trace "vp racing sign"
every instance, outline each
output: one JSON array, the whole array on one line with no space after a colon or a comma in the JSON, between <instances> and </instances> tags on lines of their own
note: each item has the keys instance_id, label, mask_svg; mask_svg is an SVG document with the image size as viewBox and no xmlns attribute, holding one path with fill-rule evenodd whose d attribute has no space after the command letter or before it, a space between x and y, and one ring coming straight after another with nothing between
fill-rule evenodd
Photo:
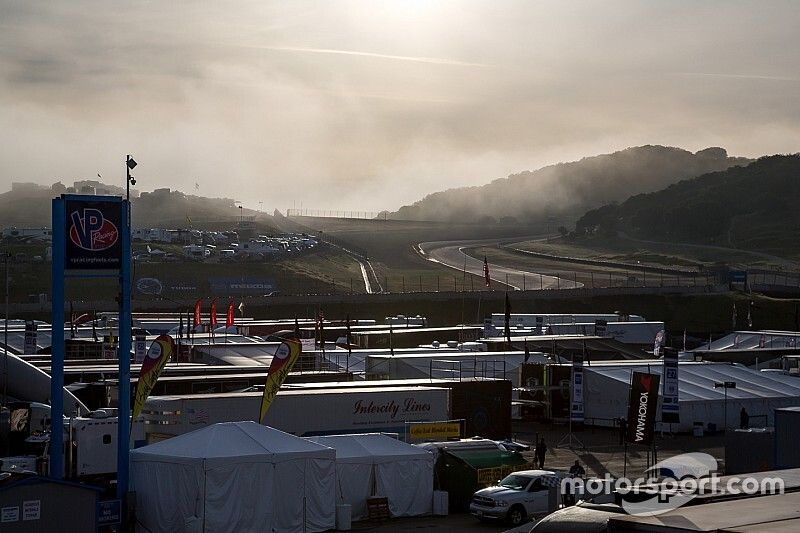
<instances>
[{"instance_id":1,"label":"vp racing sign","mask_svg":"<svg viewBox=\"0 0 800 533\"><path fill-rule=\"evenodd\" d=\"M122 248L120 230L122 226L122 203L118 200L75 200L67 199L65 203L65 270L92 269L114 270L120 267Z\"/></svg>"}]
</instances>

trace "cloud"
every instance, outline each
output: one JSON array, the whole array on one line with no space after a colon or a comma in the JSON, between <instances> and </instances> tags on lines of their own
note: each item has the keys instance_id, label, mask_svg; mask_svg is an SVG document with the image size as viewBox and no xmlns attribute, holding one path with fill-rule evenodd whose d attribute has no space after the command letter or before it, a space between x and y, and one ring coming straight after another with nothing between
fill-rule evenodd
<instances>
[{"instance_id":1,"label":"cloud","mask_svg":"<svg viewBox=\"0 0 800 533\"><path fill-rule=\"evenodd\" d=\"M426 1L254 2L227 0L208 3L74 1L68 3L0 0L0 190L17 181L49 182L101 175L114 180L127 152L138 158L137 179L144 188L169 186L191 191L197 181L204 192L284 208L300 197L307 207L369 210L394 209L443 188L482 184L512 173L641 144L665 144L694 149L724 145L733 156L798 151L800 108L794 82L800 69L800 41L795 3L723 2L607 2L576 5L557 2Z\"/></svg>"},{"instance_id":2,"label":"cloud","mask_svg":"<svg viewBox=\"0 0 800 533\"><path fill-rule=\"evenodd\" d=\"M259 47L267 50L321 54L326 54L374 58L440 65L471 67L485 68L492 66L486 64L431 57L415 57L384 54L360 51L299 47L279 46L268 46L266 47Z\"/></svg>"}]
</instances>

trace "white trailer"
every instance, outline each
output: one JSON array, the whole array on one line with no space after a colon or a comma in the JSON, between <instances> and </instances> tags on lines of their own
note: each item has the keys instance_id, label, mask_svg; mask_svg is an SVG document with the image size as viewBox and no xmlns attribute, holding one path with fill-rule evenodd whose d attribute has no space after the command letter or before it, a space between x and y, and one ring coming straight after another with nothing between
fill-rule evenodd
<instances>
[{"instance_id":1,"label":"white trailer","mask_svg":"<svg viewBox=\"0 0 800 533\"><path fill-rule=\"evenodd\" d=\"M595 314L584 314L574 313L570 314L554 313L524 314L512 313L510 316L510 326L527 328L546 327L553 324L560 324L593 323L597 320L604 320L608 322L638 322L646 320L641 316L637 315L624 315L617 313ZM502 313L493 313L491 316L491 325L496 328L500 328L504 327L505 321L505 315Z\"/></svg>"},{"instance_id":2,"label":"white trailer","mask_svg":"<svg viewBox=\"0 0 800 533\"><path fill-rule=\"evenodd\" d=\"M652 346L658 332L664 329L664 322L656 321L643 321L641 322L607 322L604 336L610 337L622 343L635 345ZM547 333L551 335L595 335L595 323L579 323L577 324L553 324L548 327Z\"/></svg>"},{"instance_id":3,"label":"white trailer","mask_svg":"<svg viewBox=\"0 0 800 533\"><path fill-rule=\"evenodd\" d=\"M71 432L75 455L73 461L75 475L80 476L111 474L117 472L117 448L118 420L116 416L103 416L104 411L115 412L117 409L105 409L94 413L92 417L86 418L76 418L71 420ZM134 421L131 426L131 449L145 444L144 424L140 421Z\"/></svg>"},{"instance_id":4,"label":"white trailer","mask_svg":"<svg viewBox=\"0 0 800 533\"><path fill-rule=\"evenodd\" d=\"M444 388L424 387L407 387L403 388L334 388L314 390L282 390L278 392L264 420L265 424L280 430L300 436L376 432L397 433L403 436L407 422L448 420L450 410L450 390ZM218 422L256 420L260 409L262 392L248 393L204 394L185 396L154 396L147 400L143 414L148 442L153 442L188 432Z\"/></svg>"}]
</instances>

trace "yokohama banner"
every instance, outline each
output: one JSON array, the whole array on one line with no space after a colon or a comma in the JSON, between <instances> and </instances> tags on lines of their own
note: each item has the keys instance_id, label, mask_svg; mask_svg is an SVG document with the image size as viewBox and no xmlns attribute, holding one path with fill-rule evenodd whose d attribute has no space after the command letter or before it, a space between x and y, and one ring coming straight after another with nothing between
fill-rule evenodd
<instances>
[{"instance_id":1,"label":"yokohama banner","mask_svg":"<svg viewBox=\"0 0 800 533\"><path fill-rule=\"evenodd\" d=\"M652 444L657 409L660 378L659 374L651 374L633 371L632 376L629 400L626 439L628 443L647 445Z\"/></svg>"}]
</instances>

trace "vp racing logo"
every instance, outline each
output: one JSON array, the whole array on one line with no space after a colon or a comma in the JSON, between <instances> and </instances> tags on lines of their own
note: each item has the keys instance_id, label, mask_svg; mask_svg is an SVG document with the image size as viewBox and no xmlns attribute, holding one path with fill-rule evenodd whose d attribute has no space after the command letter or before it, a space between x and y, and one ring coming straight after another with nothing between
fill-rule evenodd
<instances>
[{"instance_id":1,"label":"vp racing logo","mask_svg":"<svg viewBox=\"0 0 800 533\"><path fill-rule=\"evenodd\" d=\"M69 237L72 243L84 250L95 252L105 250L111 247L118 241L119 235L117 227L109 220L104 217L101 210L93 208L85 208L81 210L75 210L70 214L71 226L69 232Z\"/></svg>"}]
</instances>

